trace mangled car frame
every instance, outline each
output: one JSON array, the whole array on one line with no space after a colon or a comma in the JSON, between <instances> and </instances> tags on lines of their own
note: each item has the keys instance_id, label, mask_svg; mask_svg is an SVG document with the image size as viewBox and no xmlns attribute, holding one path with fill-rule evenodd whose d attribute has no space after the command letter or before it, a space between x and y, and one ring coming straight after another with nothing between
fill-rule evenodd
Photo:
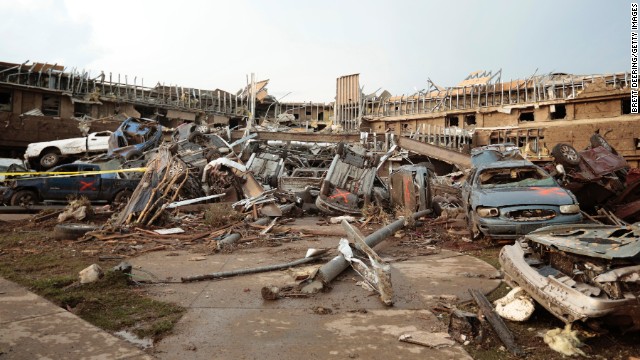
<instances>
[{"instance_id":1,"label":"mangled car frame","mask_svg":"<svg viewBox=\"0 0 640 360\"><path fill-rule=\"evenodd\" d=\"M640 228L636 226L616 226L595 224L552 226L533 231L515 243L502 249L499 258L506 281L509 285L522 287L540 304L557 317L566 323L570 323L580 320L599 327L598 322L625 330L640 330Z\"/></svg>"}]
</instances>

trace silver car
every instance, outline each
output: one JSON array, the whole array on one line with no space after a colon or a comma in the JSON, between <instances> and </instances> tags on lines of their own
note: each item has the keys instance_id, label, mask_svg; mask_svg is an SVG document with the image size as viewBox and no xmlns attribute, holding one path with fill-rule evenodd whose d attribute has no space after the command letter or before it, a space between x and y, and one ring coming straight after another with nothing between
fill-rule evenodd
<instances>
[{"instance_id":1,"label":"silver car","mask_svg":"<svg viewBox=\"0 0 640 360\"><path fill-rule=\"evenodd\" d=\"M566 323L571 323L576 321L597 322L616 327L624 331L640 330L640 228L636 226L617 226L594 224L577 224L545 227L530 233L512 245L502 247L499 257L505 280L509 285L521 287L547 310Z\"/></svg>"}]
</instances>

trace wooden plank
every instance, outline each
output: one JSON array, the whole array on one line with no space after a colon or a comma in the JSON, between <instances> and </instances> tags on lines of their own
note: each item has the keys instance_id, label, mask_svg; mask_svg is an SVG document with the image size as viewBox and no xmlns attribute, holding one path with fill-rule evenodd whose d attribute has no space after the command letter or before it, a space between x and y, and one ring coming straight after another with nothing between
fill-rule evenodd
<instances>
[{"instance_id":1,"label":"wooden plank","mask_svg":"<svg viewBox=\"0 0 640 360\"><path fill-rule=\"evenodd\" d=\"M487 298L477 289L469 289L469 292L472 296L479 307L485 318L493 328L500 339L508 350L508 351L517 356L523 356L525 353L516 343L513 335L502 319L494 310Z\"/></svg>"}]
</instances>

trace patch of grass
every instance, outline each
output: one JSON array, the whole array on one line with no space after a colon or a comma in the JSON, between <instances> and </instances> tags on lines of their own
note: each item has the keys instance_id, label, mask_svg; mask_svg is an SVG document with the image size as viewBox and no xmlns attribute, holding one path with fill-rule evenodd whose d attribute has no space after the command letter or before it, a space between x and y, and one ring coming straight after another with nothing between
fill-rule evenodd
<instances>
[{"instance_id":1,"label":"patch of grass","mask_svg":"<svg viewBox=\"0 0 640 360\"><path fill-rule=\"evenodd\" d=\"M100 262L100 266L105 270L105 276L95 283L80 285L78 281L78 272L95 262L95 257L83 255L81 251L66 247L62 243L47 238L47 232L8 232L0 235L0 275L23 286L93 324L108 331L129 330L141 337L150 336L157 339L168 333L186 310L179 306L150 299L142 294L139 289L131 285L126 274L109 270L116 262Z\"/></svg>"}]
</instances>

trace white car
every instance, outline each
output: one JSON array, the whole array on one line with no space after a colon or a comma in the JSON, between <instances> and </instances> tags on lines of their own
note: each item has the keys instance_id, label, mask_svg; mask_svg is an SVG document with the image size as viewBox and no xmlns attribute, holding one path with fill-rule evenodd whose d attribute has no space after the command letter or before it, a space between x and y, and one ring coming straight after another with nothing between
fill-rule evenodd
<instances>
[{"instance_id":1,"label":"white car","mask_svg":"<svg viewBox=\"0 0 640 360\"><path fill-rule=\"evenodd\" d=\"M48 169L55 166L60 163L62 159L69 158L76 159L87 153L96 153L107 152L109 147L108 140L112 133L111 131L104 131L91 133L86 137L72 138L52 141L33 143L29 144L24 156L26 161L34 168Z\"/></svg>"}]
</instances>

